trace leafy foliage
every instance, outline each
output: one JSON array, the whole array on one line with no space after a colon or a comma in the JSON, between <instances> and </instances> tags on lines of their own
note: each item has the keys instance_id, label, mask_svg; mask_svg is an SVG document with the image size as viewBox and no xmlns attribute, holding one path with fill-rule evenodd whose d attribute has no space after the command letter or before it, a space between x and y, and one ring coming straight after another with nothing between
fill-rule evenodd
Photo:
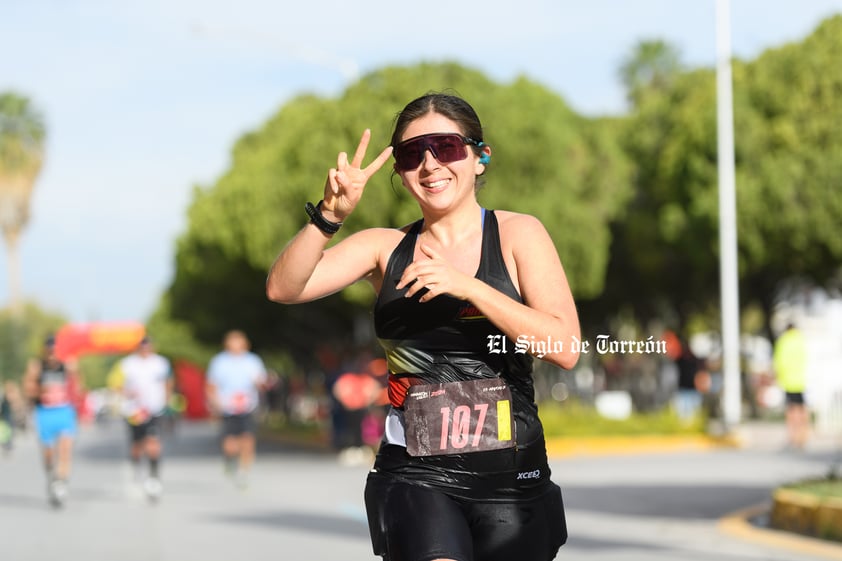
<instances>
[{"instance_id":1,"label":"leafy foliage","mask_svg":"<svg viewBox=\"0 0 842 561\"><path fill-rule=\"evenodd\" d=\"M842 214L842 132L839 127L842 117L842 68L839 63L839 54L842 50L842 19L841 15L826 20L803 42L768 51L756 61L741 68L737 79L743 84L737 133L742 134L738 154L738 208L740 219L740 249L742 277L749 291L763 296L767 309L777 283L789 276L804 275L821 284L834 275L842 261L842 240L837 232ZM777 281L771 288L770 281Z\"/></svg>"},{"instance_id":2,"label":"leafy foliage","mask_svg":"<svg viewBox=\"0 0 842 561\"><path fill-rule=\"evenodd\" d=\"M6 245L9 274L9 285L11 296L11 303L16 313L20 305L20 268L18 250L18 244L21 232L28 223L30 214L30 199L33 186L42 166L45 129L42 118L32 105L28 98L13 92L0 93L0 229Z\"/></svg>"},{"instance_id":3,"label":"leafy foliage","mask_svg":"<svg viewBox=\"0 0 842 561\"><path fill-rule=\"evenodd\" d=\"M43 342L47 336L56 332L66 321L63 317L55 313L41 309L32 303L22 306L20 313L14 313L9 309L0 310L0 379L20 380L25 370L27 361L33 357L40 356Z\"/></svg>"},{"instance_id":4,"label":"leafy foliage","mask_svg":"<svg viewBox=\"0 0 842 561\"><path fill-rule=\"evenodd\" d=\"M665 408L656 412L634 413L627 419L614 419L603 417L594 407L572 400L561 403L553 401L546 401L540 404L539 413L547 437L619 436L668 435L686 435L703 434L705 429L705 418L700 415L688 421L678 417L672 409Z\"/></svg>"},{"instance_id":5,"label":"leafy foliage","mask_svg":"<svg viewBox=\"0 0 842 561\"><path fill-rule=\"evenodd\" d=\"M664 315L666 308L682 316L702 310L717 291L718 194L717 189L715 100L714 75L708 70L699 70L677 76L671 87L642 96L636 112L626 123L622 132L623 143L627 153L636 166L634 198L628 206L625 220L617 223L608 278L608 300L617 306L630 306L641 320Z\"/></svg>"},{"instance_id":6,"label":"leafy foliage","mask_svg":"<svg viewBox=\"0 0 842 561\"><path fill-rule=\"evenodd\" d=\"M794 275L806 275L821 283L832 277L842 260L842 241L835 230L842 212L842 198L838 186L842 178L842 136L836 123L842 122L842 69L836 60L842 47L842 15L826 20L806 41L766 52L754 62L734 62L735 120L739 257L742 307L758 304L767 314L782 281ZM666 309L682 323L691 315L711 308L718 301L718 193L715 76L712 70L698 69L676 76L668 87L653 88L640 95L636 109L627 122L622 142L636 167L634 197L625 220L617 224L606 295L609 302L622 306L622 287L635 298L626 300L640 320L664 315Z\"/></svg>"},{"instance_id":7,"label":"leafy foliage","mask_svg":"<svg viewBox=\"0 0 842 561\"><path fill-rule=\"evenodd\" d=\"M43 161L43 147L45 136L45 128L42 117L34 108L28 98L13 92L0 93L0 228L8 241L16 239L21 229L27 224L29 217L29 200L33 183L41 168Z\"/></svg>"},{"instance_id":8,"label":"leafy foliage","mask_svg":"<svg viewBox=\"0 0 842 561\"><path fill-rule=\"evenodd\" d=\"M630 56L622 63L619 72L620 77L627 90L629 100L636 106L648 92L667 89L682 69L679 52L676 47L662 40L647 40L638 42Z\"/></svg>"},{"instance_id":9,"label":"leafy foliage","mask_svg":"<svg viewBox=\"0 0 842 561\"><path fill-rule=\"evenodd\" d=\"M19 173L30 174L34 168L40 168L46 131L42 116L37 112L28 98L15 92L0 93L0 176L6 176Z\"/></svg>"}]
</instances>

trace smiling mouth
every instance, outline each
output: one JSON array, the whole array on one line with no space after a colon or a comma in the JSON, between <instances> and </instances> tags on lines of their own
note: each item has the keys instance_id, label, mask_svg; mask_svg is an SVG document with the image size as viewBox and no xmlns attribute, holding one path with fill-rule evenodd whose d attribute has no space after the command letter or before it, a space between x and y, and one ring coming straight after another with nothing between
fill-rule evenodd
<instances>
[{"instance_id":1,"label":"smiling mouth","mask_svg":"<svg viewBox=\"0 0 842 561\"><path fill-rule=\"evenodd\" d=\"M435 191L442 189L448 185L450 181L449 179L444 179L431 182L425 182L421 184L426 189Z\"/></svg>"}]
</instances>

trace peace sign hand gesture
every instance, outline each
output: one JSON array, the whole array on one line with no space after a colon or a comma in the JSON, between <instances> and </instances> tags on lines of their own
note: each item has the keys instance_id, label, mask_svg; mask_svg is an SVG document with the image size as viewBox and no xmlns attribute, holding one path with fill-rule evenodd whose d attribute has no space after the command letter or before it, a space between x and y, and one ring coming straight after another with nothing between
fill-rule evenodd
<instances>
[{"instance_id":1,"label":"peace sign hand gesture","mask_svg":"<svg viewBox=\"0 0 842 561\"><path fill-rule=\"evenodd\" d=\"M342 222L351 213L358 203L368 180L380 169L390 156L392 152L392 146L386 148L365 168L361 167L368 147L371 135L370 129L365 129L352 159L349 163L347 153L343 152L338 153L337 167L329 170L325 188L322 210L334 215L336 221Z\"/></svg>"}]
</instances>

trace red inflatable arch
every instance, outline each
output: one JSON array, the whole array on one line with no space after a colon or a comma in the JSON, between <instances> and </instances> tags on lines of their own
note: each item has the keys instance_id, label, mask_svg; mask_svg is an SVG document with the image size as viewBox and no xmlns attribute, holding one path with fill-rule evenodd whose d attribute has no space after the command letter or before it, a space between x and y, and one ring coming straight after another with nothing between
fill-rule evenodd
<instances>
[{"instance_id":1,"label":"red inflatable arch","mask_svg":"<svg viewBox=\"0 0 842 561\"><path fill-rule=\"evenodd\" d=\"M55 335L55 347L57 356L63 361L75 359L88 354L128 354L135 351L147 331L142 323L131 321L117 322L72 323L64 325ZM198 367L184 360L176 360L173 365L177 387L186 400L185 418L200 419L209 416L205 403L204 386L204 372Z\"/></svg>"},{"instance_id":2,"label":"red inflatable arch","mask_svg":"<svg viewBox=\"0 0 842 561\"><path fill-rule=\"evenodd\" d=\"M60 360L66 361L87 354L96 354L129 353L134 351L145 334L145 326L138 322L120 322L71 323L61 327L55 335L55 347L56 353Z\"/></svg>"}]
</instances>

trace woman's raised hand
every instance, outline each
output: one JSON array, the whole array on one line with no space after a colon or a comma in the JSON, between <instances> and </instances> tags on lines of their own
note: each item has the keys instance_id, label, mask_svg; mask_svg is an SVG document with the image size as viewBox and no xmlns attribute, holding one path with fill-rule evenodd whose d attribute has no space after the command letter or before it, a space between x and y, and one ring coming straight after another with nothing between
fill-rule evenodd
<instances>
[{"instance_id":1,"label":"woman's raised hand","mask_svg":"<svg viewBox=\"0 0 842 561\"><path fill-rule=\"evenodd\" d=\"M343 152L339 153L336 167L329 170L325 188L322 210L333 214L337 221L343 221L353 210L359 201L367 182L383 165L388 159L393 151L391 146L385 148L366 168L361 167L368 147L371 135L370 129L365 129L352 159L349 163L347 153Z\"/></svg>"}]
</instances>

